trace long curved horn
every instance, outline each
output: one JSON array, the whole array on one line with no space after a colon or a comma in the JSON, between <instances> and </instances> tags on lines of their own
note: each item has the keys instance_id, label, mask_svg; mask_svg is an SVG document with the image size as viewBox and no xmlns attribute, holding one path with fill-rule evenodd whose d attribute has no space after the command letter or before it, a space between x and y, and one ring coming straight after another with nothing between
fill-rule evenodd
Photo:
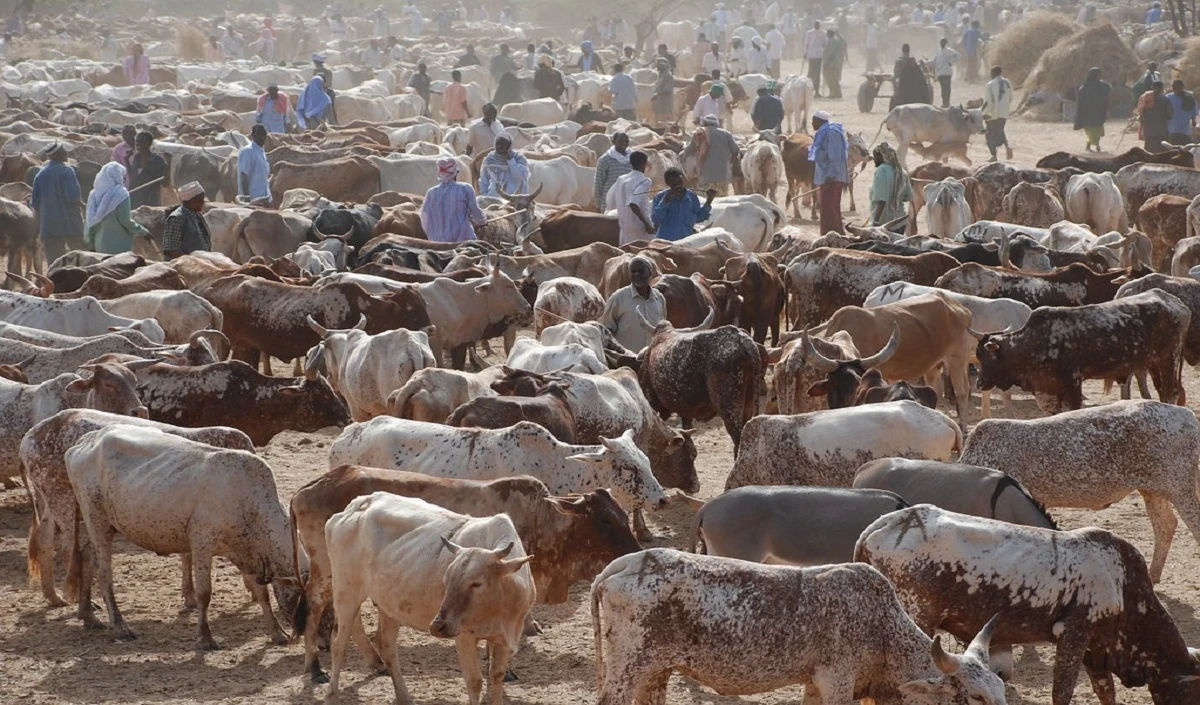
<instances>
[{"instance_id":1,"label":"long curved horn","mask_svg":"<svg viewBox=\"0 0 1200 705\"><path fill-rule=\"evenodd\" d=\"M934 638L931 647L931 655L937 668L943 673L947 675L952 675L958 671L960 667L959 662L953 657L947 654L943 649L941 645L940 636Z\"/></svg>"},{"instance_id":2,"label":"long curved horn","mask_svg":"<svg viewBox=\"0 0 1200 705\"><path fill-rule=\"evenodd\" d=\"M354 330L365 330L367 325L367 318L364 314L360 312L360 317L358 321L352 328Z\"/></svg>"},{"instance_id":3,"label":"long curved horn","mask_svg":"<svg viewBox=\"0 0 1200 705\"><path fill-rule=\"evenodd\" d=\"M231 349L231 343L227 336L218 330L212 329L205 329L194 332L189 339L189 344L194 344L207 339L220 359L224 359Z\"/></svg>"},{"instance_id":4,"label":"long curved horn","mask_svg":"<svg viewBox=\"0 0 1200 705\"><path fill-rule=\"evenodd\" d=\"M539 184L537 188L531 193L530 193L528 197L531 202L535 200L542 191L544 186L544 182Z\"/></svg>"},{"instance_id":5,"label":"long curved horn","mask_svg":"<svg viewBox=\"0 0 1200 705\"><path fill-rule=\"evenodd\" d=\"M679 329L679 332L683 333L687 333L703 331L710 328L715 318L715 309L711 306L708 307L708 312L704 320L698 325L694 327Z\"/></svg>"},{"instance_id":6,"label":"long curved horn","mask_svg":"<svg viewBox=\"0 0 1200 705\"><path fill-rule=\"evenodd\" d=\"M1010 248L1011 244L1009 236L1007 232L1002 232L1000 238L999 257L1001 269L1012 269L1010 257Z\"/></svg>"},{"instance_id":7,"label":"long curved horn","mask_svg":"<svg viewBox=\"0 0 1200 705\"><path fill-rule=\"evenodd\" d=\"M328 337L329 330L316 321L311 314L305 317L310 328L322 338Z\"/></svg>"},{"instance_id":8,"label":"long curved horn","mask_svg":"<svg viewBox=\"0 0 1200 705\"><path fill-rule=\"evenodd\" d=\"M497 184L497 191L502 199L506 201L511 201L513 197L510 194L506 193L501 185Z\"/></svg>"},{"instance_id":9,"label":"long curved horn","mask_svg":"<svg viewBox=\"0 0 1200 705\"><path fill-rule=\"evenodd\" d=\"M804 329L801 334L801 344L805 354L805 358L809 364L823 374L828 374L838 369L840 363L825 356L816 349L812 342L808 329Z\"/></svg>"},{"instance_id":10,"label":"long curved horn","mask_svg":"<svg viewBox=\"0 0 1200 705\"><path fill-rule=\"evenodd\" d=\"M869 357L860 359L860 361L864 369L878 368L884 364L892 358L898 348L900 340L900 332L898 324L894 324L892 332L886 345L880 351Z\"/></svg>"},{"instance_id":11,"label":"long curved horn","mask_svg":"<svg viewBox=\"0 0 1200 705\"><path fill-rule=\"evenodd\" d=\"M990 642L998 622L1000 615L996 614L987 622L983 628L976 636L965 651L965 655L977 657L984 665L988 664L989 656Z\"/></svg>"},{"instance_id":12,"label":"long curved horn","mask_svg":"<svg viewBox=\"0 0 1200 705\"><path fill-rule=\"evenodd\" d=\"M319 229L314 219L312 225L312 229L314 235L318 241L330 236L328 236Z\"/></svg>"}]
</instances>

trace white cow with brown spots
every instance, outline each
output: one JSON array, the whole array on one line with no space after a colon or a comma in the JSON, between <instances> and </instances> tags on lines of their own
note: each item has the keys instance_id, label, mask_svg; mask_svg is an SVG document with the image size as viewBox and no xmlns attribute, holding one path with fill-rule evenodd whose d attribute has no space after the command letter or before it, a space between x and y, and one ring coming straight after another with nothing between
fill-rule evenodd
<instances>
[{"instance_id":1,"label":"white cow with brown spots","mask_svg":"<svg viewBox=\"0 0 1200 705\"><path fill-rule=\"evenodd\" d=\"M294 583L291 536L287 515L280 501L271 469L262 459L247 451L221 449L145 427L118 425L89 433L65 453L66 468L95 556L96 579L102 586L110 619L121 640L136 638L121 615L114 596L112 569L113 539L118 532L132 543L160 555L190 554L195 574L199 649L218 649L209 627L208 610L212 592L211 572L213 556L227 557L246 577L277 645L287 642L271 610L266 585L274 581ZM90 600L90 574L84 570L79 602ZM293 602L299 590L276 588L282 604Z\"/></svg>"},{"instance_id":2,"label":"white cow with brown spots","mask_svg":"<svg viewBox=\"0 0 1200 705\"><path fill-rule=\"evenodd\" d=\"M396 641L400 625L429 632L435 636L455 640L470 705L479 705L483 681L477 651L478 641L487 641L491 656L488 675L492 705L503 705L503 678L510 658L516 652L526 618L537 597L526 554L512 521L504 514L475 519L428 503L420 499L378 492L351 500L345 510L331 517L324 530L331 564L334 608L339 626L356 623L362 603L370 598L378 610L381 647L390 671L398 704L409 705L411 701L403 678ZM328 701L337 698L346 649L352 629L337 629L332 646L332 669Z\"/></svg>"},{"instance_id":3,"label":"white cow with brown spots","mask_svg":"<svg viewBox=\"0 0 1200 705\"><path fill-rule=\"evenodd\" d=\"M938 640L925 635L905 612L892 586L876 569L858 563L807 568L760 565L734 559L701 556L658 548L618 558L593 581L591 605L599 683L598 705L665 702L668 682L674 670L681 671L724 696L755 694L797 684L805 685L805 702L845 705L866 698L882 703L941 705L1005 705L1004 683L988 669L989 640L994 624L984 628L961 656L944 653Z\"/></svg>"}]
</instances>

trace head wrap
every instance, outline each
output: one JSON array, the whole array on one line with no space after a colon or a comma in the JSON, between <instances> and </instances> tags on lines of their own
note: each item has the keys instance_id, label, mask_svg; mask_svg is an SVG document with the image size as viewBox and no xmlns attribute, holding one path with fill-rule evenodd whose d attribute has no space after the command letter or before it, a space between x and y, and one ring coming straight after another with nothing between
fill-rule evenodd
<instances>
[{"instance_id":1,"label":"head wrap","mask_svg":"<svg viewBox=\"0 0 1200 705\"><path fill-rule=\"evenodd\" d=\"M57 140L54 140L39 150L38 155L44 158L47 158L52 156L61 150L65 150L65 146Z\"/></svg>"},{"instance_id":2,"label":"head wrap","mask_svg":"<svg viewBox=\"0 0 1200 705\"><path fill-rule=\"evenodd\" d=\"M813 119L817 119L826 122L831 122L831 116L827 111L823 110L817 110L812 114Z\"/></svg>"},{"instance_id":3,"label":"head wrap","mask_svg":"<svg viewBox=\"0 0 1200 705\"><path fill-rule=\"evenodd\" d=\"M126 169L121 163L114 161L105 164L100 170L95 179L93 188L88 197L86 206L86 226L90 228L118 208L119 205L129 199L129 193L125 185Z\"/></svg>"},{"instance_id":4,"label":"head wrap","mask_svg":"<svg viewBox=\"0 0 1200 705\"><path fill-rule=\"evenodd\" d=\"M772 81L768 81L766 85L766 89L770 91L774 91L778 89L778 83L773 80Z\"/></svg>"},{"instance_id":5,"label":"head wrap","mask_svg":"<svg viewBox=\"0 0 1200 705\"><path fill-rule=\"evenodd\" d=\"M183 202L189 201L197 197L206 195L203 186L197 181L192 181L181 187L178 191L179 198Z\"/></svg>"},{"instance_id":6,"label":"head wrap","mask_svg":"<svg viewBox=\"0 0 1200 705\"><path fill-rule=\"evenodd\" d=\"M312 54L312 61L319 63L324 63L326 60L326 55L322 53L317 52Z\"/></svg>"},{"instance_id":7,"label":"head wrap","mask_svg":"<svg viewBox=\"0 0 1200 705\"><path fill-rule=\"evenodd\" d=\"M708 114L703 117L701 121L702 125L707 127L710 126L715 127L719 126L719 120L716 115Z\"/></svg>"},{"instance_id":8,"label":"head wrap","mask_svg":"<svg viewBox=\"0 0 1200 705\"><path fill-rule=\"evenodd\" d=\"M725 90L724 84L718 82L711 84L709 91L711 93L713 93L719 96L724 94Z\"/></svg>"},{"instance_id":9,"label":"head wrap","mask_svg":"<svg viewBox=\"0 0 1200 705\"><path fill-rule=\"evenodd\" d=\"M460 168L459 163L453 157L443 157L437 161L438 171L438 178L441 183L450 183L455 181Z\"/></svg>"},{"instance_id":10,"label":"head wrap","mask_svg":"<svg viewBox=\"0 0 1200 705\"><path fill-rule=\"evenodd\" d=\"M581 43L581 49L586 53L591 52L593 48L592 42L586 40Z\"/></svg>"}]
</instances>

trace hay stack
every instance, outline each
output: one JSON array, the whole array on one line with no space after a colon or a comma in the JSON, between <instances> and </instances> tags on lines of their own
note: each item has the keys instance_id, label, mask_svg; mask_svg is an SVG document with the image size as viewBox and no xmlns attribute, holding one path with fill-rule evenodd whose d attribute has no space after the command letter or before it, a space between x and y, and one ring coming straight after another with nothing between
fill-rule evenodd
<instances>
[{"instance_id":1,"label":"hay stack","mask_svg":"<svg viewBox=\"0 0 1200 705\"><path fill-rule=\"evenodd\" d=\"M1136 79L1140 72L1140 65L1128 47L1123 43L1114 27L1110 24L1104 23L1077 33L1060 41L1042 55L1034 69L1024 83L1023 87L1027 95L1036 91L1048 94L1064 94L1081 84L1090 67L1100 66L1102 78L1115 85L1124 84Z\"/></svg>"},{"instance_id":2,"label":"hay stack","mask_svg":"<svg viewBox=\"0 0 1200 705\"><path fill-rule=\"evenodd\" d=\"M1192 88L1200 84L1200 37L1193 37L1185 40L1182 54L1175 68L1175 78L1182 79L1187 87Z\"/></svg>"},{"instance_id":3,"label":"hay stack","mask_svg":"<svg viewBox=\"0 0 1200 705\"><path fill-rule=\"evenodd\" d=\"M177 44L177 53L179 58L185 60L196 60L201 61L205 59L205 48L208 43L208 39L204 32L191 25L180 24L176 26Z\"/></svg>"},{"instance_id":4,"label":"hay stack","mask_svg":"<svg viewBox=\"0 0 1200 705\"><path fill-rule=\"evenodd\" d=\"M1006 29L987 44L984 60L984 74L993 66L1002 66L1005 75L1014 86L1021 86L1042 55L1064 37L1074 34L1082 28L1064 15L1048 12L1033 12L1025 19Z\"/></svg>"}]
</instances>

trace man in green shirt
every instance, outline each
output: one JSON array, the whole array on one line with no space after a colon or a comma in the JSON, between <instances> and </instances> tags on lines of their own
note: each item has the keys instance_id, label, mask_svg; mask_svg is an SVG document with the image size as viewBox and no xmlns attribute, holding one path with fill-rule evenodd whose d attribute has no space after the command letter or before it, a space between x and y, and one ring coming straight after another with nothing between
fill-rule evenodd
<instances>
[{"instance_id":1,"label":"man in green shirt","mask_svg":"<svg viewBox=\"0 0 1200 705\"><path fill-rule=\"evenodd\" d=\"M900 164L896 152L886 141L874 148L872 153L875 164L875 170L870 192L870 198L872 206L872 225L882 225L899 220L888 229L902 235L907 225L903 219L906 214L906 205L912 197L910 180Z\"/></svg>"}]
</instances>

